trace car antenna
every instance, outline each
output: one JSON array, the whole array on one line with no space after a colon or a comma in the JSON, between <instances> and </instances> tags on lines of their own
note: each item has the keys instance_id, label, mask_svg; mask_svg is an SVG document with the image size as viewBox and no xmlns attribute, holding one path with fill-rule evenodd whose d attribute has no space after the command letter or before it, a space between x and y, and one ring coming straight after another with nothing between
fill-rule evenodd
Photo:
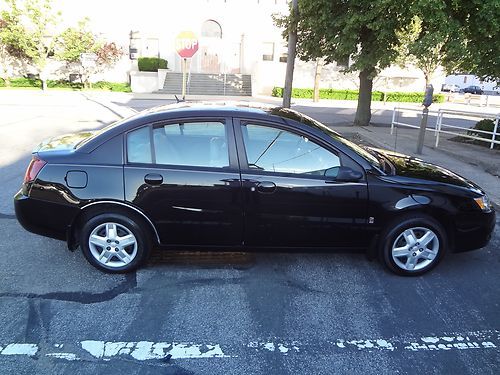
<instances>
[{"instance_id":1,"label":"car antenna","mask_svg":"<svg viewBox=\"0 0 500 375\"><path fill-rule=\"evenodd\" d=\"M177 97L178 96L174 94L175 100L176 98L177 103L184 102L185 102L185 96L182 97L182 99L180 99Z\"/></svg>"}]
</instances>

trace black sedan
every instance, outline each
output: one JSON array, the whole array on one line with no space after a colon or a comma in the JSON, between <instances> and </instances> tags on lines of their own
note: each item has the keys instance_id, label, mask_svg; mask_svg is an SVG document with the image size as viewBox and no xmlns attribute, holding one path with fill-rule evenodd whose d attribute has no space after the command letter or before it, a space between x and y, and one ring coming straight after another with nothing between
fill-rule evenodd
<instances>
[{"instance_id":1,"label":"black sedan","mask_svg":"<svg viewBox=\"0 0 500 375\"><path fill-rule=\"evenodd\" d=\"M468 93L472 94L481 95L483 94L483 90L478 86L469 86L463 89L463 93Z\"/></svg>"},{"instance_id":2,"label":"black sedan","mask_svg":"<svg viewBox=\"0 0 500 375\"><path fill-rule=\"evenodd\" d=\"M111 125L97 132L78 133L54 138L42 143L34 152L21 189L15 197L15 209L18 220L28 231L67 241L70 250L80 247L91 265L108 272L123 272L133 270L145 261L154 245L165 248L249 250L298 249L366 249L371 258L377 256L391 271L404 275L419 275L434 268L447 252L457 252L485 247L489 240L495 224L495 213L484 191L475 184L446 169L400 154L356 145L315 120L289 109L251 104L182 103L152 109Z\"/></svg>"}]
</instances>

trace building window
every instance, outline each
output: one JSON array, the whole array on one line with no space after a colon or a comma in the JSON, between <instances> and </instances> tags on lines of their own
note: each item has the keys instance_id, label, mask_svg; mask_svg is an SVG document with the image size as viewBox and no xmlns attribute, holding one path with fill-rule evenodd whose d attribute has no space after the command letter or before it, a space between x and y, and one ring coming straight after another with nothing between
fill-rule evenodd
<instances>
[{"instance_id":1,"label":"building window","mask_svg":"<svg viewBox=\"0 0 500 375\"><path fill-rule=\"evenodd\" d=\"M202 37L206 37L217 38L221 39L222 37L222 31L221 27L219 23L213 20L208 20L203 23L202 27L201 32Z\"/></svg>"},{"instance_id":2,"label":"building window","mask_svg":"<svg viewBox=\"0 0 500 375\"><path fill-rule=\"evenodd\" d=\"M288 52L288 44L283 44L280 49L279 60L279 62L285 63L287 62Z\"/></svg>"},{"instance_id":3,"label":"building window","mask_svg":"<svg viewBox=\"0 0 500 375\"><path fill-rule=\"evenodd\" d=\"M274 59L274 43L270 42L266 42L264 43L263 44L263 51L262 60L265 61L273 61Z\"/></svg>"}]
</instances>

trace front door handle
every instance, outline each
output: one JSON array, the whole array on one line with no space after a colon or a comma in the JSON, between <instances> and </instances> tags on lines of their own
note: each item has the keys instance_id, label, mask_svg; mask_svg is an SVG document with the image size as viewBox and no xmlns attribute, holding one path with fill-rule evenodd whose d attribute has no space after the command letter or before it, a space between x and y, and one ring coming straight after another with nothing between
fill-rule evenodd
<instances>
[{"instance_id":1,"label":"front door handle","mask_svg":"<svg viewBox=\"0 0 500 375\"><path fill-rule=\"evenodd\" d=\"M150 185L158 185L162 184L163 180L163 179L162 175L154 173L150 173L152 174L147 174L144 178L145 183L149 184Z\"/></svg>"},{"instance_id":2,"label":"front door handle","mask_svg":"<svg viewBox=\"0 0 500 375\"><path fill-rule=\"evenodd\" d=\"M274 193L276 189L276 185L274 182L268 181L262 181L257 184L257 191L261 193Z\"/></svg>"}]
</instances>

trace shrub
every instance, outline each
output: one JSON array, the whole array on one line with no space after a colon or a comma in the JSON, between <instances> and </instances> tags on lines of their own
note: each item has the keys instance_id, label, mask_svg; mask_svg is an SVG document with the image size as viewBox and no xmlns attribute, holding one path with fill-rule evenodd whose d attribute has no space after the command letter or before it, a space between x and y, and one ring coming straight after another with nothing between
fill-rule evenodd
<instances>
[{"instance_id":1,"label":"shrub","mask_svg":"<svg viewBox=\"0 0 500 375\"><path fill-rule=\"evenodd\" d=\"M323 99L346 100L358 100L359 95L359 91L355 90L320 89L320 98ZM385 94L386 96L386 101L393 102L423 102L424 97L424 93L414 92L407 93L405 92L390 92ZM292 91L292 97L297 98L301 98L312 99L313 95L313 89L293 88ZM384 93L379 91L372 91L372 101L384 101ZM277 97L283 97L283 87L274 87L272 91L272 96ZM434 102L444 102L444 95L438 94L434 96Z\"/></svg>"},{"instance_id":2,"label":"shrub","mask_svg":"<svg viewBox=\"0 0 500 375\"><path fill-rule=\"evenodd\" d=\"M167 60L156 57L140 57L138 60L138 65L139 71L153 72L157 72L159 68L160 69L167 69L168 64Z\"/></svg>"},{"instance_id":3,"label":"shrub","mask_svg":"<svg viewBox=\"0 0 500 375\"><path fill-rule=\"evenodd\" d=\"M10 87L32 87L41 88L42 84L41 80L34 78L28 78L23 77L19 78L14 78L10 79Z\"/></svg>"},{"instance_id":4,"label":"shrub","mask_svg":"<svg viewBox=\"0 0 500 375\"><path fill-rule=\"evenodd\" d=\"M93 84L92 85L93 88L106 90L118 92L131 92L130 86L128 83L114 82L100 81Z\"/></svg>"},{"instance_id":5,"label":"shrub","mask_svg":"<svg viewBox=\"0 0 500 375\"><path fill-rule=\"evenodd\" d=\"M132 92L128 83L116 82L99 81L91 85L95 89L99 89L120 92ZM47 80L47 86L48 88L80 90L84 88L82 82L72 82L65 80ZM10 80L10 87L16 87L20 88L25 87L32 87L41 88L41 82L39 79L19 78L15 78ZM3 79L0 79L0 87L6 87L5 83Z\"/></svg>"},{"instance_id":6,"label":"shrub","mask_svg":"<svg viewBox=\"0 0 500 375\"><path fill-rule=\"evenodd\" d=\"M47 87L50 88L64 88L78 90L83 88L83 84L80 82L73 82L62 80L48 80L47 83Z\"/></svg>"},{"instance_id":7,"label":"shrub","mask_svg":"<svg viewBox=\"0 0 500 375\"><path fill-rule=\"evenodd\" d=\"M492 139L492 134L490 134L474 131L475 130L479 130L493 133L495 125L495 121L491 119L484 119L477 122L472 129L467 131L467 135L470 135L483 138L490 140ZM489 147L489 144L484 142L479 141L476 143ZM495 141L500 141L500 133L495 136ZM500 148L500 145L495 144L494 148ZM497 130L497 133L500 132L500 125Z\"/></svg>"}]
</instances>

